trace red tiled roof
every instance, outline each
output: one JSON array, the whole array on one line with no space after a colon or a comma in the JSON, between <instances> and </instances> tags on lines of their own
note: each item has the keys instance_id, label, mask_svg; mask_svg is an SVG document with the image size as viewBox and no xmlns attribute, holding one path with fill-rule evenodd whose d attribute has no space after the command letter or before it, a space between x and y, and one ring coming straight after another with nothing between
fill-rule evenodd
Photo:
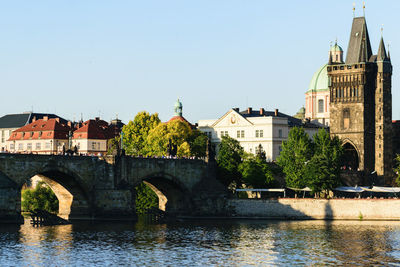
<instances>
[{"instance_id":1,"label":"red tiled roof","mask_svg":"<svg viewBox=\"0 0 400 267\"><path fill-rule=\"evenodd\" d=\"M95 119L97 120L89 120L83 123L83 125L75 131L74 130L73 139L110 139L114 137L114 129L108 125L107 121Z\"/></svg>"},{"instance_id":2,"label":"red tiled roof","mask_svg":"<svg viewBox=\"0 0 400 267\"><path fill-rule=\"evenodd\" d=\"M68 133L73 129L65 123L61 123L59 119L49 119L47 120L41 119L33 122L18 129L13 132L8 140L11 141L15 140L50 139L68 139Z\"/></svg>"}]
</instances>

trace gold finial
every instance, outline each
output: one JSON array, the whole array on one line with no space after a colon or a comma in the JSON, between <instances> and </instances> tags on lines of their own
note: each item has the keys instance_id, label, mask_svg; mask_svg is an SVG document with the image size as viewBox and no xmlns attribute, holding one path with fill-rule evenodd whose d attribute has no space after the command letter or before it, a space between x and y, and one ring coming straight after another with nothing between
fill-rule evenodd
<instances>
[{"instance_id":1,"label":"gold finial","mask_svg":"<svg viewBox=\"0 0 400 267\"><path fill-rule=\"evenodd\" d=\"M355 6L356 6L355 2L353 2L353 17L355 17Z\"/></svg>"},{"instance_id":2,"label":"gold finial","mask_svg":"<svg viewBox=\"0 0 400 267\"><path fill-rule=\"evenodd\" d=\"M383 37L383 25L384 27L383 23L381 26L381 30L380 28L381 32L381 37Z\"/></svg>"},{"instance_id":3,"label":"gold finial","mask_svg":"<svg viewBox=\"0 0 400 267\"><path fill-rule=\"evenodd\" d=\"M363 1L363 15L365 18L365 1Z\"/></svg>"}]
</instances>

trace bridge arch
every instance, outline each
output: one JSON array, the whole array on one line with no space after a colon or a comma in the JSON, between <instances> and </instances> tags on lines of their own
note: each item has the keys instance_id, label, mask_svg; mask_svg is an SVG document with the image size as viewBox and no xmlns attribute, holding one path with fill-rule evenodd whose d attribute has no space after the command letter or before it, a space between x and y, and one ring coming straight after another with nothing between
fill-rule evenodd
<instances>
[{"instance_id":1,"label":"bridge arch","mask_svg":"<svg viewBox=\"0 0 400 267\"><path fill-rule=\"evenodd\" d=\"M360 155L359 150L358 150L356 145L350 140L346 138L343 142L343 147L344 151L342 165L346 170L357 170L359 169L360 159Z\"/></svg>"},{"instance_id":2,"label":"bridge arch","mask_svg":"<svg viewBox=\"0 0 400 267\"><path fill-rule=\"evenodd\" d=\"M190 198L190 193L186 186L180 182L180 179L164 172L154 172L156 173L149 174L139 179L137 184L134 185L137 186L142 182L146 184L157 195L159 203L159 209L165 212L166 214L171 215L188 214L192 210L193 206L192 202Z\"/></svg>"},{"instance_id":3,"label":"bridge arch","mask_svg":"<svg viewBox=\"0 0 400 267\"><path fill-rule=\"evenodd\" d=\"M87 219L91 217L91 201L89 197L88 190L84 185L83 181L79 175L64 166L48 164L44 166L36 166L28 169L20 176L18 185L19 191L23 188L21 187L34 177L44 181L53 191L59 201L59 206L58 215L65 219Z\"/></svg>"}]
</instances>

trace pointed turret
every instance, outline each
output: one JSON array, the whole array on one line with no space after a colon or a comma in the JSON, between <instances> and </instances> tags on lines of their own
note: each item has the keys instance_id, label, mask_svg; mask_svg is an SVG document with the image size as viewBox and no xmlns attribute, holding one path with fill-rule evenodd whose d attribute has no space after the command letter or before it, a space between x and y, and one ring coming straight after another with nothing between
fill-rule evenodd
<instances>
[{"instance_id":1,"label":"pointed turret","mask_svg":"<svg viewBox=\"0 0 400 267\"><path fill-rule=\"evenodd\" d=\"M353 19L352 28L347 53L346 60L346 64L354 64L362 62L368 62L368 61L372 55L371 45L367 28L365 17L357 17Z\"/></svg>"},{"instance_id":2,"label":"pointed turret","mask_svg":"<svg viewBox=\"0 0 400 267\"><path fill-rule=\"evenodd\" d=\"M380 43L379 45L377 57L377 61L387 61L388 57L387 59L386 51L383 39L383 37L381 37Z\"/></svg>"},{"instance_id":3,"label":"pointed turret","mask_svg":"<svg viewBox=\"0 0 400 267\"><path fill-rule=\"evenodd\" d=\"M332 55L330 51L329 56L328 65L332 65Z\"/></svg>"}]
</instances>

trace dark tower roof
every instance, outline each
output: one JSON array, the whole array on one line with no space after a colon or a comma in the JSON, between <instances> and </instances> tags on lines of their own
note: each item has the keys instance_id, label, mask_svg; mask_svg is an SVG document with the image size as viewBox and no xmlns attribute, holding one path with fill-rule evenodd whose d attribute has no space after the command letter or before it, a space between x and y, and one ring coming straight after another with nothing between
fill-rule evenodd
<instances>
[{"instance_id":1,"label":"dark tower roof","mask_svg":"<svg viewBox=\"0 0 400 267\"><path fill-rule=\"evenodd\" d=\"M369 37L366 22L365 17L357 17L353 19L352 28L348 47L347 52L346 60L346 64L355 64L361 62L368 62L372 55L372 51Z\"/></svg>"},{"instance_id":2,"label":"dark tower roof","mask_svg":"<svg viewBox=\"0 0 400 267\"><path fill-rule=\"evenodd\" d=\"M383 38L382 36L380 42L380 44L379 45L377 57L377 61L386 61L388 60L386 52L384 43Z\"/></svg>"}]
</instances>

